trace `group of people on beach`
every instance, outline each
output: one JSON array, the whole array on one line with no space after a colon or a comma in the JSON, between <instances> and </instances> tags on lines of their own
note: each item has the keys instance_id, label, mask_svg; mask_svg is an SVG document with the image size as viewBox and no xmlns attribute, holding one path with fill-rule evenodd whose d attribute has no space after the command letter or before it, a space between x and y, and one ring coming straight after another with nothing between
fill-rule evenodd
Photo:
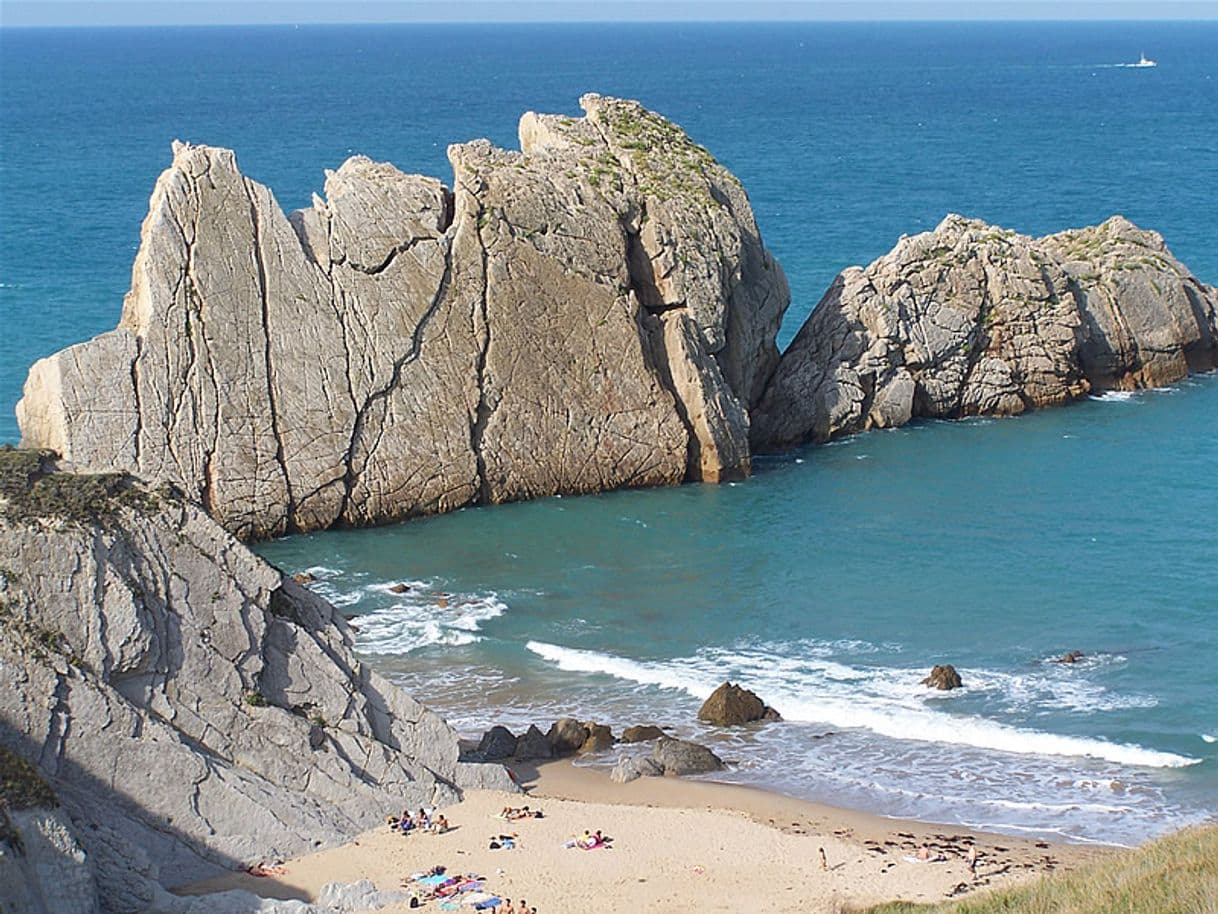
<instances>
[{"instance_id":1,"label":"group of people on beach","mask_svg":"<svg viewBox=\"0 0 1218 914\"><path fill-rule=\"evenodd\" d=\"M414 832L427 832L435 834L444 834L450 827L447 819L442 813L434 816L426 809L420 808L414 817L409 809L403 810L400 816L389 816L386 821L391 830L399 832L404 835L408 835Z\"/></svg>"}]
</instances>

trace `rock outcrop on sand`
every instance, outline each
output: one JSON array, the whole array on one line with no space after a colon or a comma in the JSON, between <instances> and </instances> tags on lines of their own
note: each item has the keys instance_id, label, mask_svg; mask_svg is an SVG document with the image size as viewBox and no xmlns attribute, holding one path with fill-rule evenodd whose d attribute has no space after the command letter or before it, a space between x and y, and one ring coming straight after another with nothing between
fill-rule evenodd
<instances>
[{"instance_id":1,"label":"rock outcrop on sand","mask_svg":"<svg viewBox=\"0 0 1218 914\"><path fill-rule=\"evenodd\" d=\"M1118 215L1099 226L1033 238L953 214L931 232L902 239L892 251L865 268L852 267L839 275L783 356L752 416L751 438L756 450L774 450L808 441L819 442L866 429L900 426L915 417L940 418L1018 414L1032 408L1061 404L1095 391L1161 386L1218 365L1218 290L1199 281L1169 252L1160 234L1140 229Z\"/></svg>"},{"instance_id":2,"label":"rock outcrop on sand","mask_svg":"<svg viewBox=\"0 0 1218 914\"><path fill-rule=\"evenodd\" d=\"M45 454L0 449L0 745L33 763L53 788L95 873L103 911L155 911L161 883L172 886L274 856L282 857L343 840L379 822L388 810L454 801L462 784L488 784L511 790L503 768L460 763L456 735L443 720L366 668L352 653L350 630L334 608L255 556L202 512L168 488L150 489L120 475L92 476L53 473Z\"/></svg>"},{"instance_id":3,"label":"rock outcrop on sand","mask_svg":"<svg viewBox=\"0 0 1218 914\"><path fill-rule=\"evenodd\" d=\"M781 269L762 245L747 198L738 181L679 128L634 102L587 95L582 119L526 113L520 123L521 152L501 150L482 140L450 147L454 187L357 156L326 176L325 196L286 216L268 189L241 174L229 150L175 143L172 164L156 182L119 328L36 363L17 412L25 445L52 448L81 469L126 471L151 482L172 481L229 531L244 539L345 524L365 524L544 495L739 477L749 473L748 414L779 358L774 338L790 296Z\"/></svg>"}]
</instances>

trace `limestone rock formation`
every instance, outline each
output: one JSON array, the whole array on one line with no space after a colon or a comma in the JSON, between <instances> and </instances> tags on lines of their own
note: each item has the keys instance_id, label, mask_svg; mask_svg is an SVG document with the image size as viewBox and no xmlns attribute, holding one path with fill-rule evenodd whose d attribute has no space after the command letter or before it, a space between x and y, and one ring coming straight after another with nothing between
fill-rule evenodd
<instances>
[{"instance_id":1,"label":"limestone rock formation","mask_svg":"<svg viewBox=\"0 0 1218 914\"><path fill-rule=\"evenodd\" d=\"M615 783L627 783L642 777L654 777L663 775L664 771L662 765L651 756L621 756L610 771L610 780Z\"/></svg>"},{"instance_id":2,"label":"limestone rock formation","mask_svg":"<svg viewBox=\"0 0 1218 914\"><path fill-rule=\"evenodd\" d=\"M962 687L963 683L958 671L950 664L935 665L929 674L920 682L925 686L945 691Z\"/></svg>"},{"instance_id":3,"label":"limestone rock formation","mask_svg":"<svg viewBox=\"0 0 1218 914\"><path fill-rule=\"evenodd\" d=\"M757 450L773 450L808 441L820 442L866 429L899 426L916 417L940 418L1017 414L1032 408L1061 404L1094 391L1158 386L1218 366L1218 290L1201 283L1168 252L1162 237L1116 216L1099 226L1035 239L953 214L931 232L903 238L891 252L864 269L853 267L840 274L784 354L752 416L751 440Z\"/></svg>"},{"instance_id":4,"label":"limestone rock formation","mask_svg":"<svg viewBox=\"0 0 1218 914\"><path fill-rule=\"evenodd\" d=\"M772 708L766 705L755 693L738 685L725 681L708 697L699 710L697 715L698 719L718 726L733 726L761 720L772 721L781 720L781 716Z\"/></svg>"},{"instance_id":5,"label":"limestone rock formation","mask_svg":"<svg viewBox=\"0 0 1218 914\"><path fill-rule=\"evenodd\" d=\"M334 608L252 554L198 509L167 489L149 490L120 475L97 477L52 473L45 454L0 450L0 745L33 762L55 790L95 871L105 912L151 911L160 879L172 886L273 856L286 856L341 841L379 822L389 809L452 802L463 784L512 788L502 767L460 764L456 734L443 720L366 668L352 653L350 630Z\"/></svg>"},{"instance_id":6,"label":"limestone rock formation","mask_svg":"<svg viewBox=\"0 0 1218 914\"><path fill-rule=\"evenodd\" d=\"M26 445L53 448L79 468L126 471L153 482L172 481L238 537L387 521L483 502L737 477L749 473L748 417L779 357L773 340L790 296L781 270L761 243L747 197L735 178L675 125L632 102L587 95L582 119L527 113L520 122L521 153L499 149L484 140L449 147L454 187L357 156L326 176L325 198L286 216L268 189L240 174L232 151L174 143L173 164L156 182L119 328L36 363L17 411Z\"/></svg>"}]
</instances>

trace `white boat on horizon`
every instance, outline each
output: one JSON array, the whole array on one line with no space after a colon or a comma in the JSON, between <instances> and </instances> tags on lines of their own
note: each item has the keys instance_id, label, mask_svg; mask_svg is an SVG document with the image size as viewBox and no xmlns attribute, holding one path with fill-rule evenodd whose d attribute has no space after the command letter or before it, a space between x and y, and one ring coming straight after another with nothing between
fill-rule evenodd
<instances>
[{"instance_id":1,"label":"white boat on horizon","mask_svg":"<svg viewBox=\"0 0 1218 914\"><path fill-rule=\"evenodd\" d=\"M1150 68L1157 67L1157 61L1147 58L1143 52L1140 56L1139 62L1130 66L1138 68Z\"/></svg>"}]
</instances>

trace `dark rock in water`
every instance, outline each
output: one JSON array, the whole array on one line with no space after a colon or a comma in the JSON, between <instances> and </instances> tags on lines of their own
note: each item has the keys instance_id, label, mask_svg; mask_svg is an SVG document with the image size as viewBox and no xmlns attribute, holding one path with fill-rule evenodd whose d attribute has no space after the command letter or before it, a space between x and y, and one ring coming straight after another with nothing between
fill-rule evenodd
<instances>
[{"instance_id":1,"label":"dark rock in water","mask_svg":"<svg viewBox=\"0 0 1218 914\"><path fill-rule=\"evenodd\" d=\"M517 745L517 737L506 728L502 726L494 726L483 734L476 750L477 756L486 761L495 761L509 758L515 753Z\"/></svg>"},{"instance_id":2,"label":"dark rock in water","mask_svg":"<svg viewBox=\"0 0 1218 914\"><path fill-rule=\"evenodd\" d=\"M517 739L514 756L518 760L529 760L548 759L553 756L553 750L547 737L534 725L530 725L527 731Z\"/></svg>"},{"instance_id":3,"label":"dark rock in water","mask_svg":"<svg viewBox=\"0 0 1218 914\"><path fill-rule=\"evenodd\" d=\"M632 743L648 741L658 739L665 735L663 731L660 727L652 725L640 725L626 728L621 737L621 742L626 743Z\"/></svg>"},{"instance_id":4,"label":"dark rock in water","mask_svg":"<svg viewBox=\"0 0 1218 914\"><path fill-rule=\"evenodd\" d=\"M961 687L963 684L960 676L954 667L948 663L944 665L935 665L929 675L921 681L923 685L941 690L949 690Z\"/></svg>"},{"instance_id":5,"label":"dark rock in water","mask_svg":"<svg viewBox=\"0 0 1218 914\"><path fill-rule=\"evenodd\" d=\"M721 759L707 747L688 741L665 737L658 741L651 757L661 766L665 775L683 775L704 773L723 769L724 765Z\"/></svg>"},{"instance_id":6,"label":"dark rock in water","mask_svg":"<svg viewBox=\"0 0 1218 914\"><path fill-rule=\"evenodd\" d=\"M754 721L764 720L769 721L782 719L777 711L767 706L755 693L729 682L724 682L707 699L698 712L698 719L719 726L733 726Z\"/></svg>"},{"instance_id":7,"label":"dark rock in water","mask_svg":"<svg viewBox=\"0 0 1218 914\"><path fill-rule=\"evenodd\" d=\"M1069 664L1073 664L1085 659L1086 655L1082 652L1077 650L1073 650L1068 652L1060 657L1055 659L1053 662Z\"/></svg>"},{"instance_id":8,"label":"dark rock in water","mask_svg":"<svg viewBox=\"0 0 1218 914\"><path fill-rule=\"evenodd\" d=\"M406 593L411 590L410 585L403 583L396 583L388 588L389 592L398 595Z\"/></svg>"},{"instance_id":9,"label":"dark rock in water","mask_svg":"<svg viewBox=\"0 0 1218 914\"><path fill-rule=\"evenodd\" d=\"M609 727L593 722L583 724L587 735L579 750L579 754L587 754L604 750L610 748L616 741Z\"/></svg>"},{"instance_id":10,"label":"dark rock in water","mask_svg":"<svg viewBox=\"0 0 1218 914\"><path fill-rule=\"evenodd\" d=\"M292 575L292 578L295 583L302 585L306 585L316 581L316 577L308 572L299 572Z\"/></svg>"},{"instance_id":11,"label":"dark rock in water","mask_svg":"<svg viewBox=\"0 0 1218 914\"><path fill-rule=\"evenodd\" d=\"M621 757L610 773L610 780L616 783L626 783L642 777L655 776L663 776L664 770L660 763L650 756L634 757Z\"/></svg>"},{"instance_id":12,"label":"dark rock in water","mask_svg":"<svg viewBox=\"0 0 1218 914\"><path fill-rule=\"evenodd\" d=\"M547 739L556 757L575 753L582 747L588 735L584 725L575 719L567 717L559 719L552 725L547 733Z\"/></svg>"}]
</instances>

